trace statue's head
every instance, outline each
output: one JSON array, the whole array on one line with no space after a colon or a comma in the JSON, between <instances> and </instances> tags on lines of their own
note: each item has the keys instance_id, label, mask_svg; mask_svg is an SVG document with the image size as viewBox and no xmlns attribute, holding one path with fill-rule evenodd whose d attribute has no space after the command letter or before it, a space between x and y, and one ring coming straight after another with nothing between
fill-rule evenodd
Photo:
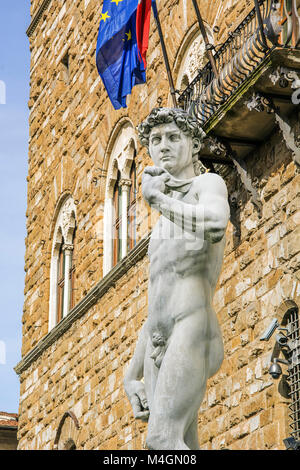
<instances>
[{"instance_id":1,"label":"statue's head","mask_svg":"<svg viewBox=\"0 0 300 470\"><path fill-rule=\"evenodd\" d=\"M172 164L175 157L193 162L194 170L196 175L201 173L200 169L201 165L198 159L198 154L200 150L205 134L195 118L182 109L172 108L154 108L144 122L138 126L138 133L141 144L147 148L150 155L156 165L164 168L172 173Z\"/></svg>"}]
</instances>

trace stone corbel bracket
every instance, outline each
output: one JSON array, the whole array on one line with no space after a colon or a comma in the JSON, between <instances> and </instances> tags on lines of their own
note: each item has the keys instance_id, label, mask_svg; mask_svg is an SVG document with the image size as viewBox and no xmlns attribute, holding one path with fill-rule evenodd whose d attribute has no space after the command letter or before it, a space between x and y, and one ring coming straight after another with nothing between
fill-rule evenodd
<instances>
[{"instance_id":1,"label":"stone corbel bracket","mask_svg":"<svg viewBox=\"0 0 300 470\"><path fill-rule=\"evenodd\" d=\"M262 204L258 192L254 186L250 175L247 169L246 163L243 159L238 156L231 146L228 141L223 141L222 138L214 136L210 136L209 142L209 146L211 153L215 154L216 156L225 155L232 161L235 168L247 192L251 195L251 199L258 213L259 217L261 217L262 209ZM232 216L236 211L236 206L234 201L230 201ZM237 224L237 220L235 216L232 218L232 222L235 226L237 234L239 231Z\"/></svg>"},{"instance_id":2,"label":"stone corbel bracket","mask_svg":"<svg viewBox=\"0 0 300 470\"><path fill-rule=\"evenodd\" d=\"M281 131L287 147L292 153L292 157L298 169L300 169L300 140L299 136L295 137L291 124L288 118L280 113L280 109L276 107L271 99L258 93L254 93L252 97L246 104L250 111L254 110L258 112L266 111L269 113L274 113L275 119ZM274 84L279 80L282 80L282 85L286 86L284 81L292 81L292 88L298 90L300 87L300 80L296 72L285 69L289 72L286 74L281 66L280 70L276 70L276 72L271 75L271 79Z\"/></svg>"},{"instance_id":3,"label":"stone corbel bracket","mask_svg":"<svg viewBox=\"0 0 300 470\"><path fill-rule=\"evenodd\" d=\"M228 142L224 142L220 137L214 136L210 136L207 140L207 146L211 154L216 156L225 158L232 162L237 172L244 187L251 196L251 200L255 207L260 219L262 212L262 206L258 192L255 187L247 170L245 161L237 156L236 152L232 150L231 146ZM230 194L228 200L230 208L230 220L234 228L234 237L241 238L241 226L239 213L240 209L241 201L238 201L238 196L236 191L235 193Z\"/></svg>"},{"instance_id":4,"label":"stone corbel bracket","mask_svg":"<svg viewBox=\"0 0 300 470\"><path fill-rule=\"evenodd\" d=\"M300 169L300 140L299 136L295 137L295 135L291 128L291 126L289 122L286 118L282 118L279 114L275 113L275 117L278 124L282 133L284 139L287 146L292 152L292 156L295 163L298 169Z\"/></svg>"},{"instance_id":5,"label":"stone corbel bracket","mask_svg":"<svg viewBox=\"0 0 300 470\"><path fill-rule=\"evenodd\" d=\"M260 112L265 111L274 113L275 119L281 131L284 140L288 149L292 151L292 156L295 163L298 169L300 169L300 141L299 137L295 137L292 127L288 118L282 115L278 107L274 106L273 102L267 97L263 96L258 93L254 93L251 99L246 103L248 108L251 111L256 110L254 111Z\"/></svg>"},{"instance_id":6,"label":"stone corbel bracket","mask_svg":"<svg viewBox=\"0 0 300 470\"><path fill-rule=\"evenodd\" d=\"M241 226L239 214L239 203L237 193L236 191L229 196L230 220L233 226L234 230L234 236L240 239L241 235Z\"/></svg>"},{"instance_id":7,"label":"stone corbel bracket","mask_svg":"<svg viewBox=\"0 0 300 470\"><path fill-rule=\"evenodd\" d=\"M300 169L300 143L299 136L295 137L295 133L291 130L291 126L289 120L281 115L275 109L275 117L278 124L282 133L287 146L292 152L294 162ZM294 70L283 67L278 67L275 71L271 73L270 78L273 84L276 84L279 80L279 84L284 87L291 83L291 89L296 91L292 95L291 99L294 104L299 104L300 100L297 100L298 90L300 90L300 78L298 73Z\"/></svg>"}]
</instances>

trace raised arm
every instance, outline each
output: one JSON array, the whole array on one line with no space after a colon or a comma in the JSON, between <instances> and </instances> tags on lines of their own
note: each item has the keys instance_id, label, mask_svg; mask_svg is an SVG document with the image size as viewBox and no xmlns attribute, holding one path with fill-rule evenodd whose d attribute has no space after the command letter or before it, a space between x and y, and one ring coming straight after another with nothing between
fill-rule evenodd
<instances>
[{"instance_id":1,"label":"raised arm","mask_svg":"<svg viewBox=\"0 0 300 470\"><path fill-rule=\"evenodd\" d=\"M150 206L157 210L164 216L188 232L194 234L199 237L203 236L205 240L215 243L219 242L223 237L228 223L230 211L229 208L227 190L225 183L221 177L215 174L206 174L195 178L194 183L194 190L199 201L199 204L190 204L171 197L166 194L166 184L168 180L168 174L162 169L155 167L147 167L144 173L142 186L144 198L146 199Z\"/></svg>"}]
</instances>

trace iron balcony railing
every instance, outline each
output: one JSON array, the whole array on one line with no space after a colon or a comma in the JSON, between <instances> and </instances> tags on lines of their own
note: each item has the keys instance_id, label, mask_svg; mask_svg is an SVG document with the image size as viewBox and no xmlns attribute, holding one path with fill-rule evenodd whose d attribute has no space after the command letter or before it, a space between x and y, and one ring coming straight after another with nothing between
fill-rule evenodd
<instances>
[{"instance_id":1,"label":"iron balcony railing","mask_svg":"<svg viewBox=\"0 0 300 470\"><path fill-rule=\"evenodd\" d=\"M211 62L207 63L185 90L179 96L179 105L196 116L200 125L204 126L214 114L257 69L275 48L300 48L300 19L299 15L300 5L300 0L260 0L237 28L229 34L227 41L215 52L214 56L218 77L213 72Z\"/></svg>"}]
</instances>

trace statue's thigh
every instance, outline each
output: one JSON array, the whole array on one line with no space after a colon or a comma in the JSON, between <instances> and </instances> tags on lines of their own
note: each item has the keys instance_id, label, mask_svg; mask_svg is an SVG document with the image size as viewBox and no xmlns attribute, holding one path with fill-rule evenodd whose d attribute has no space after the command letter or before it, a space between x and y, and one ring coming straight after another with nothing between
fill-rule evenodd
<instances>
[{"instance_id":1,"label":"statue's thigh","mask_svg":"<svg viewBox=\"0 0 300 470\"><path fill-rule=\"evenodd\" d=\"M203 399L205 391L207 378L207 352L208 350L206 341L201 335L199 318L195 315L192 315L183 319L176 323L158 374L154 396L154 401L151 414L158 416L160 421L164 419L169 420L181 420L185 426L189 424L195 416Z\"/></svg>"},{"instance_id":2,"label":"statue's thigh","mask_svg":"<svg viewBox=\"0 0 300 470\"><path fill-rule=\"evenodd\" d=\"M150 340L149 340L147 344L144 363L144 380L146 393L148 404L150 411L152 410L157 378L159 370L155 365L153 359L150 357L154 350L154 348Z\"/></svg>"}]
</instances>

